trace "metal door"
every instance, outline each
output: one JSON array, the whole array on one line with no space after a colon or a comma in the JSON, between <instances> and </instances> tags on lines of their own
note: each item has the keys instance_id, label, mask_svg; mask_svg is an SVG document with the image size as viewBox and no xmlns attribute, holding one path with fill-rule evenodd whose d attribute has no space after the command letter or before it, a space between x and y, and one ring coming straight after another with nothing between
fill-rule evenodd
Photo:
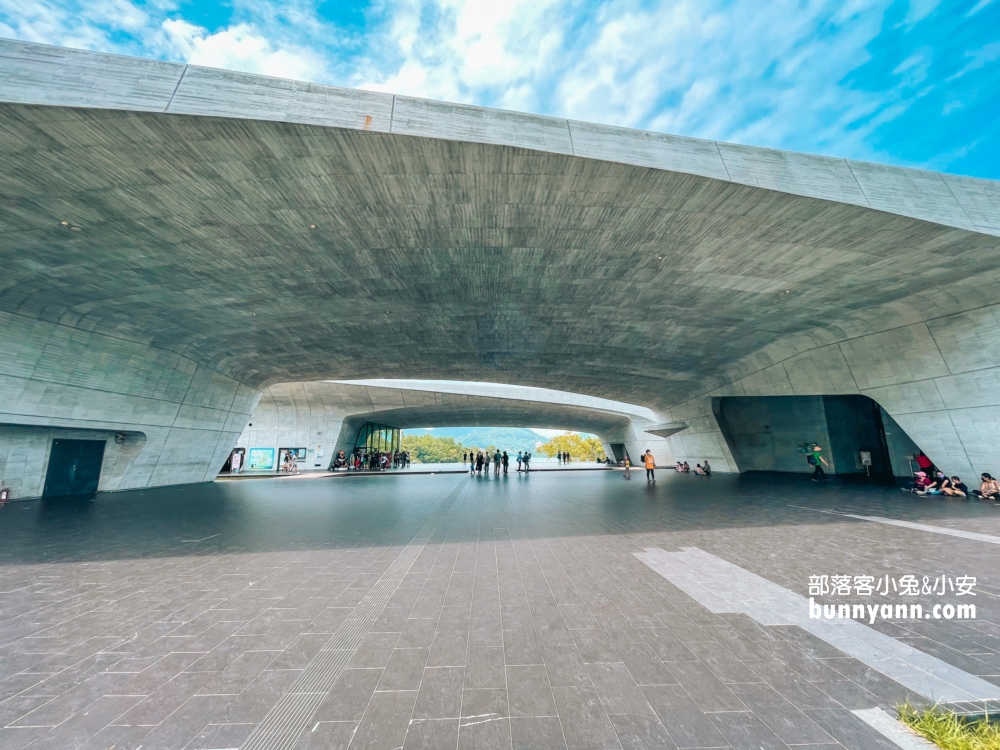
<instances>
[{"instance_id":1,"label":"metal door","mask_svg":"<svg viewBox=\"0 0 1000 750\"><path fill-rule=\"evenodd\" d=\"M96 493L99 483L106 441L55 439L52 444L43 493L43 497L87 495Z\"/></svg>"}]
</instances>

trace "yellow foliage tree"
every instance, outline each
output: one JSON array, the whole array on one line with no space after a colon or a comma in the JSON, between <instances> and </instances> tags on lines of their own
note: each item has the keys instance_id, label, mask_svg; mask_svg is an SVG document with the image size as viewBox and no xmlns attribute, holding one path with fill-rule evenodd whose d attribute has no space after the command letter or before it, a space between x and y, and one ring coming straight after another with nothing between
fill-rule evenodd
<instances>
[{"instance_id":1,"label":"yellow foliage tree","mask_svg":"<svg viewBox=\"0 0 1000 750\"><path fill-rule=\"evenodd\" d=\"M586 437L573 433L567 433L555 437L540 446L538 450L545 455L551 458L561 452L569 452L572 461L580 461L595 462L606 458L601 441L594 437Z\"/></svg>"}]
</instances>

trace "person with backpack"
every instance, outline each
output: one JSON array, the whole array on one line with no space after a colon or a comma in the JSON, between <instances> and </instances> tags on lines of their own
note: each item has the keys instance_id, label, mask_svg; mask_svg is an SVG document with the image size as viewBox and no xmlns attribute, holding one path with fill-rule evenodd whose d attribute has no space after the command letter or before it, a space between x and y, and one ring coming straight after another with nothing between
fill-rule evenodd
<instances>
[{"instance_id":1,"label":"person with backpack","mask_svg":"<svg viewBox=\"0 0 1000 750\"><path fill-rule=\"evenodd\" d=\"M504 451L501 458L501 462L503 469L503 473L505 476L508 472L509 461L509 457L506 451Z\"/></svg>"},{"instance_id":2,"label":"person with backpack","mask_svg":"<svg viewBox=\"0 0 1000 750\"><path fill-rule=\"evenodd\" d=\"M643 460L646 471L647 482L655 483L654 468L655 470L655 461L650 449L648 448L643 456Z\"/></svg>"},{"instance_id":3,"label":"person with backpack","mask_svg":"<svg viewBox=\"0 0 1000 750\"><path fill-rule=\"evenodd\" d=\"M814 472L811 481L818 483L828 480L823 469L823 465L830 466L821 455L822 447L817 445L812 448L807 457L807 462L814 467Z\"/></svg>"}]
</instances>

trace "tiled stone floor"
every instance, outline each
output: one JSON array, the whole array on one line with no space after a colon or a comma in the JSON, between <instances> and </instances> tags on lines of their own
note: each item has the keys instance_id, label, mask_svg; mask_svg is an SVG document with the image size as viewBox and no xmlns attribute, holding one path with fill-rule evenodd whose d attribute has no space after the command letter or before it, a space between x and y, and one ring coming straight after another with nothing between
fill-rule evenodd
<instances>
[{"instance_id":1,"label":"tiled stone floor","mask_svg":"<svg viewBox=\"0 0 1000 750\"><path fill-rule=\"evenodd\" d=\"M713 614L632 555L645 549L695 547L805 596L810 574L978 576L976 621L876 623L878 630L993 684L1000 684L1000 609L995 544L814 512L827 509L990 533L1000 530L998 507L977 502L922 498L889 489L856 485L818 487L799 477L661 476L655 486L611 472L541 473L499 479L452 475L234 482L98 496L94 501L13 503L0 510L0 748L189 749L265 747L255 726L270 727L266 747L309 748L850 748L872 750L895 747L850 712L920 697L796 626L763 626L743 614ZM284 694L286 702L310 674L336 680L304 725L289 723L271 711ZM329 650L344 642L347 622L368 622L336 671ZM416 558L396 586L389 566L405 552ZM385 608L369 609L387 591Z\"/></svg>"}]
</instances>

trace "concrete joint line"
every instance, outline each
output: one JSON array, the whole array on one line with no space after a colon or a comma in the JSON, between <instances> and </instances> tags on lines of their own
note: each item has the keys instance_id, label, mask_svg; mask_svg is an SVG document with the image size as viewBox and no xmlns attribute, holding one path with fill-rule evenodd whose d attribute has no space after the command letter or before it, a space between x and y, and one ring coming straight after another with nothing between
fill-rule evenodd
<instances>
[{"instance_id":1,"label":"concrete joint line","mask_svg":"<svg viewBox=\"0 0 1000 750\"><path fill-rule=\"evenodd\" d=\"M916 733L907 726L881 709L877 708L855 710L851 712L903 750L938 750L935 745Z\"/></svg>"},{"instance_id":2,"label":"concrete joint line","mask_svg":"<svg viewBox=\"0 0 1000 750\"><path fill-rule=\"evenodd\" d=\"M809 617L809 599L723 559L694 547L672 553L655 547L633 555L712 612L746 614L762 625L796 625L932 702L962 702L1000 699L1000 686L995 685L852 619L814 619Z\"/></svg>"},{"instance_id":3,"label":"concrete joint line","mask_svg":"<svg viewBox=\"0 0 1000 750\"><path fill-rule=\"evenodd\" d=\"M291 750L335 685L369 630L381 613L402 580L431 538L434 531L464 485L453 491L407 545L355 608L352 613L308 664L292 685L257 725L241 746L239 750Z\"/></svg>"}]
</instances>

